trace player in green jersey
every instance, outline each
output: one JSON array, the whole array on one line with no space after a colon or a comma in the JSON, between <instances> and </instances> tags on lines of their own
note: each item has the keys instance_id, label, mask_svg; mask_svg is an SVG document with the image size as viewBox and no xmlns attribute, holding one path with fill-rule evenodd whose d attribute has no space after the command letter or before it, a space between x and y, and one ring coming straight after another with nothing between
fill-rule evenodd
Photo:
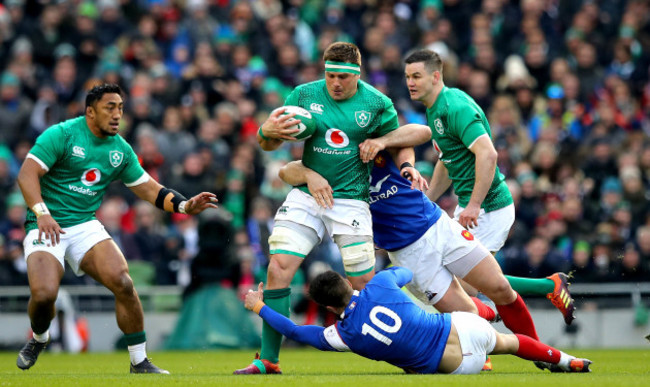
<instances>
[{"instance_id":1,"label":"player in green jersey","mask_svg":"<svg viewBox=\"0 0 650 387\"><path fill-rule=\"evenodd\" d=\"M414 125L398 128L397 114L391 100L373 87L360 79L361 57L358 47L350 43L335 42L324 51L325 79L301 85L295 88L285 101L285 105L296 105L310 111L317 125L316 131L304 144L303 163L323 176L329 182L336 205L329 209L321 209L306 185L297 187L291 191L276 214L273 232L269 239L271 258L268 266L267 287L264 296L268 306L284 315L289 315L290 282L305 257L327 232L339 247L347 276L355 289L362 289L374 274L374 253L371 218L368 205L371 161L380 150L389 147L407 147L426 141L430 131L425 125ZM247 367L234 372L237 374L281 373L278 364L279 352L282 336L265 323L263 328L261 358L257 358ZM276 109L259 129L257 139L263 150L272 151L282 145L283 140L292 140L293 114L283 115L284 109Z\"/></svg>"},{"instance_id":2,"label":"player in green jersey","mask_svg":"<svg viewBox=\"0 0 650 387\"><path fill-rule=\"evenodd\" d=\"M459 198L459 206L456 210L455 216L462 226L472 230L475 236L492 252L496 252L503 246L514 220L514 207L511 195L496 164L497 154L493 145L489 125L484 113L471 97L460 90L444 86L442 72L442 61L438 54L429 50L418 50L406 58L405 76L411 99L422 102L427 108L427 121L432 130L432 139L439 156L427 194L431 200L437 200L452 183ZM567 324L573 320L574 304L568 293L554 292L556 288L566 287L566 275L557 273L547 279L530 279L510 277L511 285L523 293L546 294L562 313ZM486 273L501 273L497 267L486 269ZM495 266L494 260L485 260L486 265Z\"/></svg>"},{"instance_id":3,"label":"player in green jersey","mask_svg":"<svg viewBox=\"0 0 650 387\"><path fill-rule=\"evenodd\" d=\"M216 208L216 195L204 191L188 200L176 191L164 187L154 180L142 169L133 150L118 133L124 105L118 85L103 84L90 89L86 98L85 115L50 127L38 138L23 164L18 177L18 183L31 212L28 211L24 244L31 295L27 308L34 336L19 352L16 365L23 370L31 368L49 341L49 326L54 314L54 306L66 260L77 275L87 274L110 290L115 296L117 324L124 333L131 358L130 373L170 373L151 363L146 354L145 346L146 340L141 303L128 272L128 266L124 256L95 216L108 184L119 179L139 197L166 211L195 215L208 208Z\"/></svg>"}]
</instances>

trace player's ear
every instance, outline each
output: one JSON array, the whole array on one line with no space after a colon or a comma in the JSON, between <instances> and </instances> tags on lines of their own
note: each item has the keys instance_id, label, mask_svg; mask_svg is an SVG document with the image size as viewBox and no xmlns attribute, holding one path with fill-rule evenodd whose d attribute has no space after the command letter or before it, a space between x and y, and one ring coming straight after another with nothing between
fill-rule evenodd
<instances>
[{"instance_id":1,"label":"player's ear","mask_svg":"<svg viewBox=\"0 0 650 387\"><path fill-rule=\"evenodd\" d=\"M94 118L95 113L94 109L91 104L91 106L87 106L86 109L85 113L87 117L92 118L90 119Z\"/></svg>"}]
</instances>

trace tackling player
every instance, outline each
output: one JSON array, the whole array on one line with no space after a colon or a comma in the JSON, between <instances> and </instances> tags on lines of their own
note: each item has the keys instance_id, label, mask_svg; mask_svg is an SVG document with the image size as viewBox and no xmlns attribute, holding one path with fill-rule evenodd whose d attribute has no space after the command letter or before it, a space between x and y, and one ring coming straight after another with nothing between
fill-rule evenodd
<instances>
[{"instance_id":1,"label":"tackling player","mask_svg":"<svg viewBox=\"0 0 650 387\"><path fill-rule=\"evenodd\" d=\"M311 282L309 292L313 300L340 316L341 320L326 328L315 326L298 326L289 319L266 306L263 301L263 283L259 284L257 292L250 289L245 299L246 308L257 313L274 328L291 339L325 351L350 351L370 359L387 362L403 369L408 373L430 374L435 373L462 374L476 374L480 372L487 354L512 354L527 360L543 362L554 372L590 372L591 361L574 357L522 334L502 334L493 329L487 321L473 314L462 312L456 312L449 314L427 313L415 304L400 288L410 282L413 276L412 272L403 267L393 267L377 274L360 292L353 289L350 283L337 273L330 271L320 274Z\"/></svg>"},{"instance_id":2,"label":"tackling player","mask_svg":"<svg viewBox=\"0 0 650 387\"><path fill-rule=\"evenodd\" d=\"M152 364L146 355L143 310L129 273L125 257L94 215L110 182L120 180L139 197L166 211L195 215L208 208L216 208L216 195L204 191L188 200L176 191L164 187L154 180L142 169L132 148L118 133L124 105L119 85L105 84L94 87L88 92L85 103L85 115L50 127L40 135L24 162L18 175L18 183L29 208L25 225L27 233L24 244L31 295L27 308L34 336L19 352L16 365L24 371L32 367L50 339L49 326L54 316L54 306L66 260L77 276L87 274L110 290L115 296L116 315L118 326L124 333L131 359L130 373L170 373Z\"/></svg>"},{"instance_id":3,"label":"tackling player","mask_svg":"<svg viewBox=\"0 0 650 387\"><path fill-rule=\"evenodd\" d=\"M455 277L463 279L480 290L494 302L506 326L511 330L538 339L533 321L523 300L511 287L493 256L472 234L450 218L420 191L411 187L425 188L426 183L408 161L403 164L401 170L393 163L393 157L385 150L376 156L371 176L370 193L370 204L375 245L387 250L392 263L398 266L403 266L414 272L414 280L407 285L408 290L426 304L432 305L441 312L463 311L476 313L489 320L494 319L494 311L475 298L471 299L462 288ZM301 161L294 161L284 166L280 171L280 177L287 183L298 186L305 185L315 197L326 197L317 203L326 209L333 206L328 183L320 175L302 165ZM400 159L413 159L413 150L409 148L400 150ZM557 288L557 292L569 292L566 286ZM409 173L412 183L401 175Z\"/></svg>"}]
</instances>

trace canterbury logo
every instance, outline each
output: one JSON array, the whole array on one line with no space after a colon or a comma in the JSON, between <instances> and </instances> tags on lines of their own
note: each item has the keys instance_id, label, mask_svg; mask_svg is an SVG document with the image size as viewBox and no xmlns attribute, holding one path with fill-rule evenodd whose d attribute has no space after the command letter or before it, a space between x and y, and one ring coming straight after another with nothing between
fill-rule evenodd
<instances>
[{"instance_id":1,"label":"canterbury logo","mask_svg":"<svg viewBox=\"0 0 650 387\"><path fill-rule=\"evenodd\" d=\"M310 108L310 109L312 112L322 114L324 105L323 104L311 103Z\"/></svg>"},{"instance_id":2,"label":"canterbury logo","mask_svg":"<svg viewBox=\"0 0 650 387\"><path fill-rule=\"evenodd\" d=\"M85 150L83 147L77 146L73 146L72 153L72 155L76 157L85 158Z\"/></svg>"}]
</instances>

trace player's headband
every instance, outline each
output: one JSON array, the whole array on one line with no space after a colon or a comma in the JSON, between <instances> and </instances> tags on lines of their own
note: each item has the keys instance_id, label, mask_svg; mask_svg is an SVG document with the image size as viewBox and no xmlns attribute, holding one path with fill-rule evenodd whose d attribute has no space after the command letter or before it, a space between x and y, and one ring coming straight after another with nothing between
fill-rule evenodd
<instances>
[{"instance_id":1,"label":"player's headband","mask_svg":"<svg viewBox=\"0 0 650 387\"><path fill-rule=\"evenodd\" d=\"M329 61L325 61L325 71L332 72L353 73L351 74L360 75L361 72L359 65L353 63L341 62Z\"/></svg>"}]
</instances>

